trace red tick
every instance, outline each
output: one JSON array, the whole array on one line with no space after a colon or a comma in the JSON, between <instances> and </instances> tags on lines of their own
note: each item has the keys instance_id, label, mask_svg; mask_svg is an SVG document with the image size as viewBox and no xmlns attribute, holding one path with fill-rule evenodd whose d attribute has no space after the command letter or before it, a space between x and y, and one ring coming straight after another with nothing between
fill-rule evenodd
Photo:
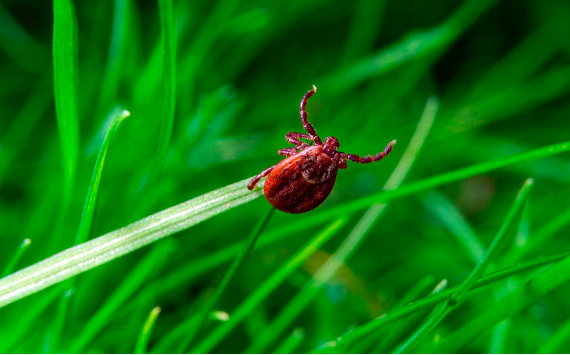
<instances>
[{"instance_id":1,"label":"red tick","mask_svg":"<svg viewBox=\"0 0 570 355\"><path fill-rule=\"evenodd\" d=\"M309 211L320 205L329 195L334 185L338 169L347 169L347 160L359 163L368 163L380 160L390 153L397 141L394 140L387 145L385 149L374 156L370 155L363 157L338 151L339 145L338 139L332 136L326 138L324 144L311 124L307 120L307 113L305 109L308 99L318 90L313 84L313 89L307 92L302 99L300 105L300 116L304 128L309 134L291 132L286 134L286 140L296 146L294 147L279 149L278 154L287 157L275 166L269 167L253 178L247 188L252 191L261 178L267 176L264 187L264 193L267 199L275 208L288 213L301 213ZM313 142L312 146L300 140L302 139Z\"/></svg>"}]
</instances>

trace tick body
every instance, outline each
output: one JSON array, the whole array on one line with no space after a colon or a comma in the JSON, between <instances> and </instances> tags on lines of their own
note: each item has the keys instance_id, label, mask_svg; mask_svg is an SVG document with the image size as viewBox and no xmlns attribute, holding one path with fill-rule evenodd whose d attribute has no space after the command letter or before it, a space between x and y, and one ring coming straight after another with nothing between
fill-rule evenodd
<instances>
[{"instance_id":1,"label":"tick body","mask_svg":"<svg viewBox=\"0 0 570 355\"><path fill-rule=\"evenodd\" d=\"M309 134L291 132L286 135L286 140L296 146L279 150L278 154L287 157L278 164L263 171L251 180L247 188L252 190L260 179L267 176L264 187L264 193L269 202L276 208L282 211L290 213L301 213L309 211L317 207L328 197L335 183L338 169L347 169L347 160L359 163L368 163L380 160L391 152L392 148L396 141L390 142L383 151L374 156L370 155L363 157L338 151L339 143L335 137L326 137L324 144L313 127L307 120L307 114L305 110L308 99L317 91L314 85L312 90L308 91L302 99L300 106L300 115L303 126ZM312 146L300 139L312 142Z\"/></svg>"}]
</instances>

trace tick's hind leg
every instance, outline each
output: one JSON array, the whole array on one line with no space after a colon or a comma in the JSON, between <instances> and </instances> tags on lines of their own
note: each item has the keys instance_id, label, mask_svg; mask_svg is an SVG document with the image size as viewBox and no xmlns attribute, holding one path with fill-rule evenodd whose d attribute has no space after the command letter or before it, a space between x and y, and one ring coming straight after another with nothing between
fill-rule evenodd
<instances>
[{"instance_id":1,"label":"tick's hind leg","mask_svg":"<svg viewBox=\"0 0 570 355\"><path fill-rule=\"evenodd\" d=\"M272 171L275 166L273 166L266 169L252 179L249 183L247 187L249 190L253 190L253 189L259 181L262 178L266 176Z\"/></svg>"},{"instance_id":2,"label":"tick's hind leg","mask_svg":"<svg viewBox=\"0 0 570 355\"><path fill-rule=\"evenodd\" d=\"M290 132L286 134L286 140L290 143L295 145L297 150L298 149L305 149L309 147L309 145L300 139L304 139L312 141L312 139L310 135L299 133L294 132Z\"/></svg>"},{"instance_id":3,"label":"tick's hind leg","mask_svg":"<svg viewBox=\"0 0 570 355\"><path fill-rule=\"evenodd\" d=\"M286 157L289 156L293 155L297 153L297 148L291 148L293 147L289 148L280 149L278 152L279 155L286 156Z\"/></svg>"},{"instance_id":4,"label":"tick's hind leg","mask_svg":"<svg viewBox=\"0 0 570 355\"><path fill-rule=\"evenodd\" d=\"M385 149L374 156L369 155L364 157L360 157L359 155L347 154L346 155L346 159L358 163L370 163L376 161L378 161L382 159L392 151L392 147L397 143L394 139L393 141L388 144Z\"/></svg>"}]
</instances>

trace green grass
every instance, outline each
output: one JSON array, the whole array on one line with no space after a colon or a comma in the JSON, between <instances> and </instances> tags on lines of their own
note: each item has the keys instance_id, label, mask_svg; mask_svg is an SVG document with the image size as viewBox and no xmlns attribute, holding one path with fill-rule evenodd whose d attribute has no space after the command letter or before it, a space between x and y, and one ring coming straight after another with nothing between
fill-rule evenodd
<instances>
[{"instance_id":1,"label":"green grass","mask_svg":"<svg viewBox=\"0 0 570 355\"><path fill-rule=\"evenodd\" d=\"M172 0L95 2L59 1L5 1L0 7L0 249L0 353L100 353L221 352L228 353L385 352L502 353L570 352L567 295L570 291L567 243L570 218L570 104L569 4L563 1L439 0L432 2L298 0L189 2ZM395 138L398 142L390 156L375 164L352 164L340 171L332 194L322 206L304 215L290 215L275 211L268 224L264 214L270 209L261 186L249 192L245 187L251 176L281 160L276 151L287 146L284 135L301 129L298 110L300 98L314 83L320 90L308 103L309 119L322 137L336 135L344 152L363 155L375 153ZM533 178L532 192L512 203L522 181ZM123 107L132 115L121 122Z\"/></svg>"}]
</instances>

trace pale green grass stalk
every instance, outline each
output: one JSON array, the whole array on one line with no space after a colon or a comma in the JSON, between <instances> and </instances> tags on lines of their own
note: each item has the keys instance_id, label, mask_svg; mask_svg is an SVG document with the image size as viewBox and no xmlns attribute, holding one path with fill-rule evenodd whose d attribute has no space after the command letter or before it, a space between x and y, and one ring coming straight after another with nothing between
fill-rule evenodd
<instances>
[{"instance_id":1,"label":"pale green grass stalk","mask_svg":"<svg viewBox=\"0 0 570 355\"><path fill-rule=\"evenodd\" d=\"M170 235L185 229L263 195L262 187L249 191L246 187L251 178L239 182L211 192L152 215L100 237L68 249L18 272L0 280L0 307L5 305L109 261Z\"/></svg>"},{"instance_id":2,"label":"pale green grass stalk","mask_svg":"<svg viewBox=\"0 0 570 355\"><path fill-rule=\"evenodd\" d=\"M6 266L3 271L0 277L1 278L5 277L6 276L12 272L16 268L20 261L23 256L30 245L32 241L28 238L27 238L22 241L22 242L14 254L13 258L10 261Z\"/></svg>"},{"instance_id":3,"label":"pale green grass stalk","mask_svg":"<svg viewBox=\"0 0 570 355\"><path fill-rule=\"evenodd\" d=\"M304 287L282 310L275 318L261 333L257 335L253 343L246 349L246 353L263 353L270 344L274 342L309 304L314 298L317 293L336 273L365 237L385 208L387 204L378 204L369 208L352 230L339 248L313 276L313 277ZM433 123L438 109L439 101L433 96L428 101L414 134L399 163L384 186L384 190L392 190L397 188L406 176L418 154L428 134Z\"/></svg>"},{"instance_id":4,"label":"pale green grass stalk","mask_svg":"<svg viewBox=\"0 0 570 355\"><path fill-rule=\"evenodd\" d=\"M154 307L149 314L145 323L141 330L136 344L134 354L143 354L147 353L147 349L149 340L155 323L161 311L161 307Z\"/></svg>"},{"instance_id":5,"label":"pale green grass stalk","mask_svg":"<svg viewBox=\"0 0 570 355\"><path fill-rule=\"evenodd\" d=\"M191 350L191 353L206 353L212 350L263 301L310 256L323 244L339 231L346 223L348 219L339 219L331 224L311 240L294 256L284 265L275 272L230 314L230 320L220 325L207 335L204 340Z\"/></svg>"},{"instance_id":6,"label":"pale green grass stalk","mask_svg":"<svg viewBox=\"0 0 570 355\"><path fill-rule=\"evenodd\" d=\"M527 200L530 189L533 185L534 181L531 179L527 179L507 215L503 225L484 256L467 278L459 287L449 300L441 307L439 311L404 343L396 349L395 353L410 353L413 348L434 328L445 318L458 303L462 297L473 285L498 255L508 238L512 236L520 223L524 207Z\"/></svg>"},{"instance_id":7,"label":"pale green grass stalk","mask_svg":"<svg viewBox=\"0 0 570 355\"><path fill-rule=\"evenodd\" d=\"M345 346L366 336L380 328L428 307L433 306L452 297L453 294L458 290L460 286L455 286L435 295L424 298L404 307L392 311L346 333L335 340L322 345L313 351L313 353L328 353L341 346ZM471 288L471 290L491 283L525 271L559 261L570 256L570 250L533 259L526 262L492 272L480 278Z\"/></svg>"},{"instance_id":8,"label":"pale green grass stalk","mask_svg":"<svg viewBox=\"0 0 570 355\"><path fill-rule=\"evenodd\" d=\"M276 208L270 207L264 218L260 220L250 234L247 240L239 254L236 257L213 294L208 299L206 303L202 308L199 314L196 326L190 330L189 334L180 344L178 349L180 353L186 352L193 339L197 335L201 328L207 325L205 321L220 297L227 287L230 281L244 259L248 252L252 250L262 232L274 213Z\"/></svg>"}]
</instances>

